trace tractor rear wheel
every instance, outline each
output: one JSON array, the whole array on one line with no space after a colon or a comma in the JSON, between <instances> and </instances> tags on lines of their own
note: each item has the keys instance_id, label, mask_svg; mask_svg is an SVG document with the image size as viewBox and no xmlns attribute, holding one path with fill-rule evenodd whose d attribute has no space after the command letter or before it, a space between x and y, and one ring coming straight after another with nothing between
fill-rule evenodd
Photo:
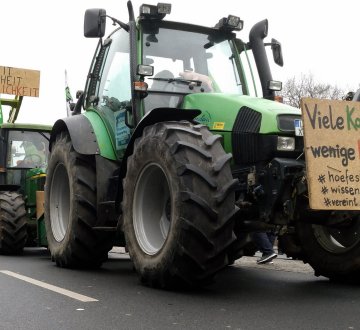
<instances>
[{"instance_id":1,"label":"tractor rear wheel","mask_svg":"<svg viewBox=\"0 0 360 330\"><path fill-rule=\"evenodd\" d=\"M108 252L112 247L112 239L96 233L93 227L98 225L96 198L96 170L94 156L86 156L78 154L74 149L68 133L63 132L58 135L53 143L48 165L45 192L45 222L48 245L52 258L59 267L97 268L107 259Z\"/></svg>"},{"instance_id":2,"label":"tractor rear wheel","mask_svg":"<svg viewBox=\"0 0 360 330\"><path fill-rule=\"evenodd\" d=\"M302 248L302 259L311 265L314 270L316 276L323 276L335 281L344 282L360 282L360 213L355 211L309 212L300 212L296 227L296 233ZM335 226L327 226L309 223L312 216L317 218L317 223L319 223L319 216L325 223L330 219L332 223L339 223Z\"/></svg>"},{"instance_id":3,"label":"tractor rear wheel","mask_svg":"<svg viewBox=\"0 0 360 330\"><path fill-rule=\"evenodd\" d=\"M199 286L209 283L217 272L228 264L227 249L234 239L232 216L235 210L234 189L236 182L232 176L229 163L231 155L225 153L220 142L220 136L211 134L206 126L192 124L186 121L158 123L145 128L142 136L136 140L133 153L128 159L126 177L124 181L124 195L123 204L124 230L128 251L142 282L147 285L155 287L166 288L181 286Z\"/></svg>"},{"instance_id":4,"label":"tractor rear wheel","mask_svg":"<svg viewBox=\"0 0 360 330\"><path fill-rule=\"evenodd\" d=\"M22 196L16 192L2 191L0 194L0 254L18 254L22 252L27 240L27 220L25 207L25 203Z\"/></svg>"}]
</instances>

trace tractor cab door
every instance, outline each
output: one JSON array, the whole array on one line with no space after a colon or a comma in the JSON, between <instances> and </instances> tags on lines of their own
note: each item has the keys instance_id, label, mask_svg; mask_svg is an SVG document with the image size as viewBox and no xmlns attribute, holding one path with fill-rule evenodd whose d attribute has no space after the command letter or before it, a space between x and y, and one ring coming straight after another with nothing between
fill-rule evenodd
<instances>
[{"instance_id":1,"label":"tractor cab door","mask_svg":"<svg viewBox=\"0 0 360 330\"><path fill-rule=\"evenodd\" d=\"M129 33L122 29L116 29L104 43L99 45L98 51L95 55L89 82L86 92L86 100L85 106L86 110L95 111L101 116L107 128L118 157L121 159L124 153L130 138L130 129L125 123L126 112L131 103L130 57L129 52Z\"/></svg>"}]
</instances>

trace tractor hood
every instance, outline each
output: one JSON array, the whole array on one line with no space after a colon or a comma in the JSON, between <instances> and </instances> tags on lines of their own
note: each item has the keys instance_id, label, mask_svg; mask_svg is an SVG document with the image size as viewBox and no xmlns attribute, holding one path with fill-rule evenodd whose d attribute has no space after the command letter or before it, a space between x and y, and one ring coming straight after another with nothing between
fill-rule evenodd
<instances>
[{"instance_id":1,"label":"tractor hood","mask_svg":"<svg viewBox=\"0 0 360 330\"><path fill-rule=\"evenodd\" d=\"M301 110L281 103L265 99L235 94L211 93L195 94L190 94L185 96L183 102L183 109L199 109L203 113L194 119L208 126L211 130L232 131L233 126L240 111L245 110L259 113L261 117L261 121L259 133L268 134L279 132L278 119L278 115L290 115L289 118L300 118L301 114Z\"/></svg>"}]
</instances>

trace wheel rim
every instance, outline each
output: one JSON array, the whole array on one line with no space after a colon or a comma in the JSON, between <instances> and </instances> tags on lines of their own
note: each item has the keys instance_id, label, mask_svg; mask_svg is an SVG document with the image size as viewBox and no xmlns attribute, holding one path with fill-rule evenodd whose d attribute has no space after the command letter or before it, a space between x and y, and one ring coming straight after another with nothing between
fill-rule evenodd
<instances>
[{"instance_id":1,"label":"wheel rim","mask_svg":"<svg viewBox=\"0 0 360 330\"><path fill-rule=\"evenodd\" d=\"M133 207L133 224L137 241L142 250L149 255L154 255L161 249L164 244L169 233L171 220L171 199L168 181L164 172L158 164L151 163L143 169L137 181L135 189Z\"/></svg>"},{"instance_id":2,"label":"wheel rim","mask_svg":"<svg viewBox=\"0 0 360 330\"><path fill-rule=\"evenodd\" d=\"M335 228L325 226L317 225L313 225L314 234L317 239L318 243L325 249L332 253L339 254L344 253L350 250L356 246L360 243L360 216L350 212L345 212L341 213L337 213L336 218L342 218L343 224Z\"/></svg>"},{"instance_id":3,"label":"wheel rim","mask_svg":"<svg viewBox=\"0 0 360 330\"><path fill-rule=\"evenodd\" d=\"M50 217L51 229L55 240L59 242L63 240L66 234L69 223L70 205L70 193L69 180L68 176L67 171L64 165L59 163L56 167L54 171L53 176L51 183L50 196Z\"/></svg>"}]
</instances>

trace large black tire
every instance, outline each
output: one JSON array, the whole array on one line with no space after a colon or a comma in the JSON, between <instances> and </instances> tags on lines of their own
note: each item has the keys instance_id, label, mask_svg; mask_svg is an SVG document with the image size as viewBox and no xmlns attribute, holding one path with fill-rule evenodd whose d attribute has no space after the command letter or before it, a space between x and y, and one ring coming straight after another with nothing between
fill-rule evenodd
<instances>
[{"instance_id":1,"label":"large black tire","mask_svg":"<svg viewBox=\"0 0 360 330\"><path fill-rule=\"evenodd\" d=\"M0 194L0 254L19 254L22 252L27 240L27 220L25 207L25 203L22 196L16 192L2 191Z\"/></svg>"},{"instance_id":2,"label":"large black tire","mask_svg":"<svg viewBox=\"0 0 360 330\"><path fill-rule=\"evenodd\" d=\"M52 258L59 267L80 268L98 268L107 258L108 252L112 247L112 238L108 235L100 235L92 228L98 225L102 218L98 219L96 201L96 170L94 157L81 155L75 151L69 136L66 132L61 132L53 143L47 170L47 178L45 188L45 222L48 245Z\"/></svg>"},{"instance_id":3,"label":"large black tire","mask_svg":"<svg viewBox=\"0 0 360 330\"><path fill-rule=\"evenodd\" d=\"M235 210L234 188L236 183L232 176L229 163L231 155L225 153L218 136L210 133L206 126L192 124L186 121L160 123L145 128L142 136L136 140L132 156L128 158L126 178L124 180L124 196L123 203L124 231L128 250L137 271L143 283L150 286L164 288L172 288L180 286L201 286L209 283L217 272L228 264L227 249L234 239L232 214Z\"/></svg>"},{"instance_id":4,"label":"large black tire","mask_svg":"<svg viewBox=\"0 0 360 330\"><path fill-rule=\"evenodd\" d=\"M312 212L306 211L306 207L304 203L302 209L297 214L296 232L302 249L302 258L305 263L309 263L314 270L316 276L323 276L335 281L344 282L355 282L360 283L360 213L347 211L321 212ZM330 219L338 221L339 225L331 227L322 225L316 225L309 223L312 216L319 224L319 219L325 223Z\"/></svg>"}]
</instances>

